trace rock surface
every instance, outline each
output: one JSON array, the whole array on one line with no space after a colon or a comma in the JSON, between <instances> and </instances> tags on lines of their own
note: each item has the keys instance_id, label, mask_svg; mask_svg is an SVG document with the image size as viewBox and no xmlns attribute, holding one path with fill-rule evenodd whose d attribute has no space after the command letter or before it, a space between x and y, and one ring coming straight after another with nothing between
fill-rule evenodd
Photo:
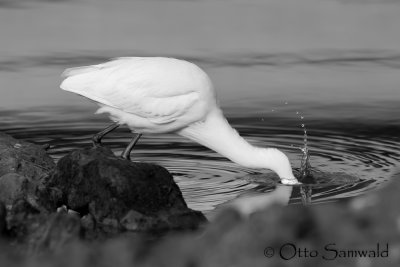
<instances>
[{"instance_id":1,"label":"rock surface","mask_svg":"<svg viewBox=\"0 0 400 267\"><path fill-rule=\"evenodd\" d=\"M30 181L30 179L26 177L16 173L8 173L0 177L0 200L4 202L7 205L12 205L12 204L16 199L24 197L25 191L24 189Z\"/></svg>"},{"instance_id":2,"label":"rock surface","mask_svg":"<svg viewBox=\"0 0 400 267\"><path fill-rule=\"evenodd\" d=\"M49 251L58 252L63 250L66 245L72 242L79 240L81 233L81 225L79 216L65 212L60 212L58 213L53 213L47 217L43 217L37 222L41 223L35 227L37 228L29 234L27 246L29 254L37 255L43 252Z\"/></svg>"},{"instance_id":3,"label":"rock surface","mask_svg":"<svg viewBox=\"0 0 400 267\"><path fill-rule=\"evenodd\" d=\"M82 216L90 215L93 219L97 230L106 233L114 233L127 230L136 231L161 231L175 229L196 229L206 220L202 213L188 208L177 185L167 170L160 166L146 163L135 163L115 156L112 151L104 147L90 148L74 151L60 159L54 172L46 179L45 186L46 190L42 192L41 200L45 200L42 204L46 206L47 210L53 210L62 205L66 205L68 209L76 211Z\"/></svg>"},{"instance_id":4,"label":"rock surface","mask_svg":"<svg viewBox=\"0 0 400 267\"><path fill-rule=\"evenodd\" d=\"M7 174L14 173L31 180L40 182L45 177L52 171L55 165L52 159L41 146L24 141L18 140L6 134L0 132L0 177Z\"/></svg>"},{"instance_id":5,"label":"rock surface","mask_svg":"<svg viewBox=\"0 0 400 267\"><path fill-rule=\"evenodd\" d=\"M400 199L400 172L394 174L390 185L378 191L347 200L331 203L306 206L294 205L288 206L274 205L252 214L249 218L245 218L234 209L221 210L215 220L200 230L178 235L166 235L155 241L149 242L137 236L124 235L101 242L86 243L79 240L82 232L86 231L96 236L96 229L128 229L134 230L158 222L165 226L175 220L181 222L180 218L192 213L186 206L168 177L158 177L166 171L158 168L151 176L151 184L157 185L162 181L165 186L149 189L157 197L148 204L144 198L147 194L136 197L126 195L126 190L132 190L133 182L125 175L138 166L134 163L123 163L106 149L87 150L71 152L60 162L56 172L43 183L53 184L50 189L39 191L51 200L45 208L52 209L60 204L66 204L69 209L73 207L81 212L81 218L75 214L61 213L48 215L37 209L28 201L21 199L14 203L13 208L10 212L15 221L8 221L17 234L30 231L27 226L37 229L29 234L29 248L34 251L46 251L52 247L54 252L40 256L27 258L15 255L15 247L5 246L0 247L0 266L83 266L87 267L96 266L171 266L175 267L194 266L198 267L223 266L372 266L398 267L400 263L400 210L398 206ZM383 251L388 246L388 257L363 257L359 256L335 257L335 252L323 250L325 246L330 244L334 248L340 250L376 250L377 243ZM143 205L150 205L148 210L127 208L132 204L133 199L139 199ZM0 231L5 219L5 206L0 200ZM108 196L104 199L89 190L94 187ZM83 178L89 172L94 174L86 185ZM100 173L104 168L108 169L104 173L113 174L113 179ZM139 186L145 179L139 173L137 178ZM149 175L151 169L143 168L143 175ZM310 251L317 251L317 256L311 257ZM289 249L281 249L289 243ZM148 192L137 189L137 193ZM167 205L164 200L172 201ZM189 213L176 211L181 209ZM172 213L168 216L164 210ZM20 224L23 220L29 224ZM97 209L104 206L104 211ZM297 250L293 253L293 245Z\"/></svg>"},{"instance_id":6,"label":"rock surface","mask_svg":"<svg viewBox=\"0 0 400 267\"><path fill-rule=\"evenodd\" d=\"M43 147L17 140L5 134L0 133L0 232L9 238L29 245L29 249L34 251L59 246L69 240L66 236L94 239L129 231L144 233L161 233L168 230L195 229L207 221L202 213L188 208L177 185L167 170L155 164L135 163L116 157L108 148L91 148L73 151L64 157L55 165ZM74 219L56 212L57 210L64 214L70 213L74 215ZM73 225L71 233L67 231L66 225Z\"/></svg>"},{"instance_id":7,"label":"rock surface","mask_svg":"<svg viewBox=\"0 0 400 267\"><path fill-rule=\"evenodd\" d=\"M42 147L28 142L17 140L6 134L0 132L0 200L7 206L13 205L11 204L20 198L35 199L34 194L35 188L42 185L45 179L54 168L55 165L52 159Z\"/></svg>"},{"instance_id":8,"label":"rock surface","mask_svg":"<svg viewBox=\"0 0 400 267\"><path fill-rule=\"evenodd\" d=\"M170 235L150 245L140 239L127 237L111 239L101 244L87 244L71 241L61 252L23 262L9 256L3 258L4 266L34 266L140 266L144 267L157 266L185 267L190 266L202 267L225 266L251 266L255 267L278 266L372 266L398 267L400 262L400 211L397 204L400 200L400 175L398 174L392 178L392 184L377 192L345 201L312 206L285 206L275 205L253 214L248 219L242 217L236 210L230 209L221 211L213 222L207 225L204 230L183 235ZM388 247L388 254L380 254L384 257L336 256L335 252L323 250L326 245L335 244L330 247L339 250L375 250L378 242L382 253ZM310 257L310 251L318 251L318 256ZM295 246L297 250L294 255L291 246ZM281 249L288 243L287 249Z\"/></svg>"}]
</instances>

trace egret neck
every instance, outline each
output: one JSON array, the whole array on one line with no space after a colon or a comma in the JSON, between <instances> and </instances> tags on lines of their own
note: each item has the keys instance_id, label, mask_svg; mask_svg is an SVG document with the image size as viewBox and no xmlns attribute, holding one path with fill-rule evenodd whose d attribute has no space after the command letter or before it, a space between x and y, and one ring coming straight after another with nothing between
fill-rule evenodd
<instances>
[{"instance_id":1,"label":"egret neck","mask_svg":"<svg viewBox=\"0 0 400 267\"><path fill-rule=\"evenodd\" d=\"M234 129L231 126L223 115L221 110L216 107L208 113L205 120L194 123L179 131L178 134L182 135L203 145L215 151L228 158L232 161L245 167L259 169L269 169L277 173L281 179L282 183L289 184L297 183L297 179L293 175L290 163L286 155L278 149L272 148L267 148L255 147L249 143Z\"/></svg>"}]
</instances>

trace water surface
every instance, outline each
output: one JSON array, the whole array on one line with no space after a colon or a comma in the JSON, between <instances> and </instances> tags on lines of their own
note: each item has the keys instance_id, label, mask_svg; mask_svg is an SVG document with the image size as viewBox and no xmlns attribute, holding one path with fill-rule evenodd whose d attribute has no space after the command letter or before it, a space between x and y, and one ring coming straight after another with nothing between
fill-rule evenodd
<instances>
[{"instance_id":1,"label":"water surface","mask_svg":"<svg viewBox=\"0 0 400 267\"><path fill-rule=\"evenodd\" d=\"M90 145L91 136L109 124L107 117L95 115L96 105L78 96L59 90L60 75L65 68L100 63L113 57L128 56L168 56L186 59L198 64L209 74L217 90L219 102L230 122L252 144L263 147L274 146L287 153L295 170L299 169L302 154L298 147L303 146L302 122L306 124L312 166L324 183L312 187L312 203L332 201L368 193L387 184L399 165L400 99L400 38L398 32L400 5L393 1L328 1L307 0L163 1L88 0L75 1L0 1L0 130L16 137L40 144L50 143L52 147L49 153L56 161L71 150ZM269 172L260 172L242 167L205 148L173 134L143 136L132 154L133 160L158 163L167 168L173 175L190 207L209 213L217 207L244 196L269 194L276 186L269 181L277 177ZM105 145L110 146L115 153L121 153L131 138L127 128L121 128L106 138ZM294 187L290 203L301 203L300 187ZM346 183L346 177L357 178L352 183Z\"/></svg>"},{"instance_id":2,"label":"water surface","mask_svg":"<svg viewBox=\"0 0 400 267\"><path fill-rule=\"evenodd\" d=\"M314 169L320 172L320 178L325 175L327 179L313 188L312 202L317 203L352 197L374 190L387 183L400 160L399 139L396 133L399 129L399 125L386 125L386 121L379 124L357 121L318 120L308 122L309 135L308 144L311 155L311 163ZM211 211L220 205L242 196L267 193L275 189L275 184L269 181L277 176L269 171L262 172L242 167L224 158L208 149L174 134L163 134L161 135L144 135L133 151L132 160L157 163L165 167L169 170L180 187L188 204L192 208L207 212ZM42 109L23 111L0 111L2 119L2 130L18 138L25 139L38 144L51 144L50 155L56 160L72 150L91 145L91 136L110 123L106 117L93 115L89 108L69 108L50 107ZM272 146L281 149L287 153L295 170L299 171L302 155L298 148L303 145L302 129L298 123L302 122L295 115L284 117L285 111L284 104L280 114L275 111L263 116L247 115L229 117L230 123L248 140L254 145L265 147ZM104 145L109 146L118 155L131 140L130 130L121 127L104 139ZM295 187L291 199L291 203L299 203L301 199L299 188ZM349 183L342 179L344 175L357 178L357 181ZM287 115L292 114L288 110Z\"/></svg>"}]
</instances>

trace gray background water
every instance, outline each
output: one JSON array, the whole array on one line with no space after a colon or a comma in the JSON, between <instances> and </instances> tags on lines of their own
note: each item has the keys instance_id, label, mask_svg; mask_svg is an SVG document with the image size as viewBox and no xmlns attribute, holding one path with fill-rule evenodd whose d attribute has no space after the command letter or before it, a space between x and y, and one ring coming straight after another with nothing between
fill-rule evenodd
<instances>
[{"instance_id":1,"label":"gray background water","mask_svg":"<svg viewBox=\"0 0 400 267\"><path fill-rule=\"evenodd\" d=\"M27 1L19 0L1 0L0 5L0 85L1 91L0 106L4 108L20 108L33 106L74 104L87 105L86 101L58 90L59 75L65 67L97 63L112 57L146 55L172 56L192 60L207 70L218 90L220 100L223 106L244 98L263 99L269 102L288 101L304 101L322 104L342 103L369 104L384 101L398 101L400 78L400 1L270 0L229 1L207 0L190 1L90 0Z\"/></svg>"},{"instance_id":2,"label":"gray background water","mask_svg":"<svg viewBox=\"0 0 400 267\"><path fill-rule=\"evenodd\" d=\"M309 131L313 165L327 172L341 171L352 174L369 182L350 188L328 189L329 193L321 193L324 199L352 196L377 187L395 171L400 157L398 150L400 123L400 1L312 0L234 0L230 1L206 0L183 1L163 0L142 1L136 0L60 0L56 1L0 0L0 130L37 143L50 142L54 147L52 154L56 160L70 150L89 143L90 135L106 125L108 119L93 115L96 106L87 100L59 89L60 73L68 67L99 63L113 57L126 56L170 56L190 60L202 67L211 77L218 92L219 101L231 123L255 145L276 145L288 153L294 166L299 166L299 151L293 148L302 144L302 134L298 112L303 115ZM266 191L253 184L239 179L254 171L240 168L206 149L169 135L145 137L136 150L136 159L157 162L169 168L183 191L190 206L203 210L208 210L249 190ZM108 143L118 153L129 140L129 133L121 128Z\"/></svg>"}]
</instances>

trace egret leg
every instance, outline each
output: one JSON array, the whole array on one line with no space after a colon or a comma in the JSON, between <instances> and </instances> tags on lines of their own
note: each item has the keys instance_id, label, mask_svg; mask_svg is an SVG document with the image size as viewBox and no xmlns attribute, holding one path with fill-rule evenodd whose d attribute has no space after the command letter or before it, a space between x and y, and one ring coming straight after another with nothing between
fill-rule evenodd
<instances>
[{"instance_id":1,"label":"egret leg","mask_svg":"<svg viewBox=\"0 0 400 267\"><path fill-rule=\"evenodd\" d=\"M95 147L97 147L101 146L101 139L107 134L119 127L119 124L116 122L110 125L106 128L98 133L95 134L92 138L92 142Z\"/></svg>"},{"instance_id":2,"label":"egret leg","mask_svg":"<svg viewBox=\"0 0 400 267\"><path fill-rule=\"evenodd\" d=\"M125 149L121 155L122 158L128 160L130 160L130 154L135 145L142 135L143 134L136 133L135 134L128 146Z\"/></svg>"}]
</instances>

